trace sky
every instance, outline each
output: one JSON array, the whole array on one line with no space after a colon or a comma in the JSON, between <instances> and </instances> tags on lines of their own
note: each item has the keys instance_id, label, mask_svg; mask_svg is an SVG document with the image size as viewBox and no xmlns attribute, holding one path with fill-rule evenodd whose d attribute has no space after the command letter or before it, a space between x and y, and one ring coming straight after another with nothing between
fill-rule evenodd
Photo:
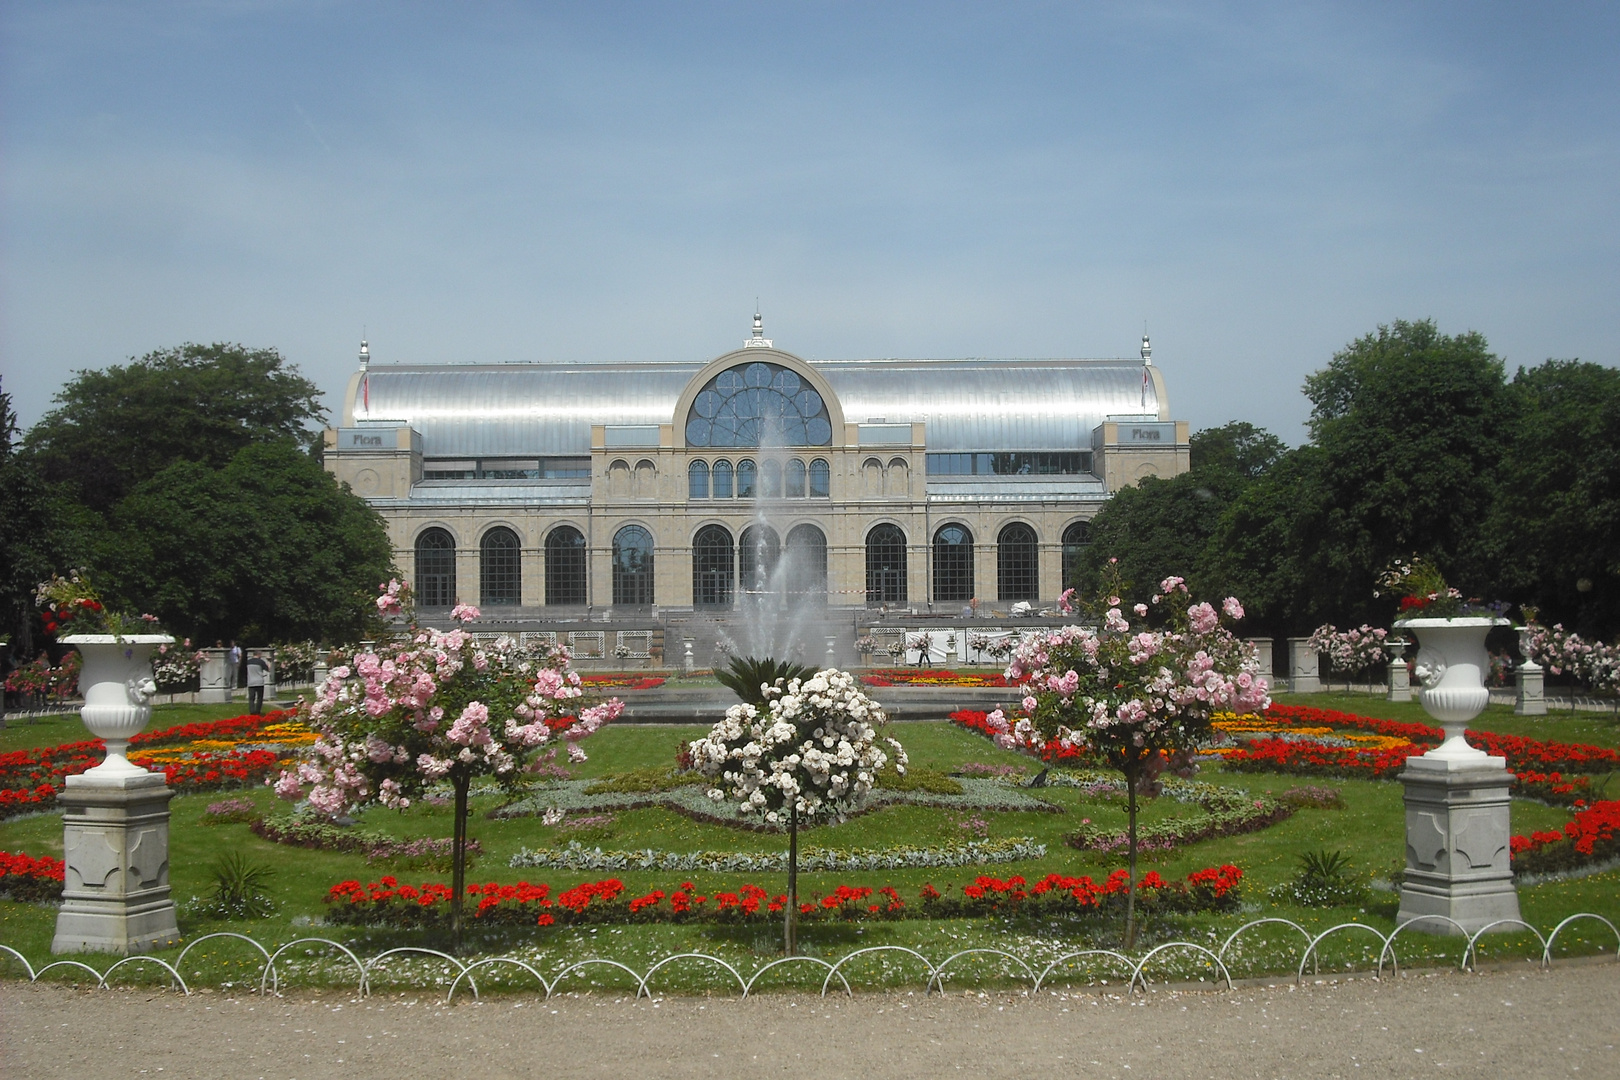
<instances>
[{"instance_id":1,"label":"sky","mask_svg":"<svg viewBox=\"0 0 1620 1080\"><path fill-rule=\"evenodd\" d=\"M1306 438L1302 380L1352 340L1396 319L1433 318L1444 332L1480 331L1511 369L1553 357L1620 362L1620 5L1487 3L622 4L252 2L0 3L0 380L26 428L71 375L193 340L275 348L322 388L335 411L364 333L376 363L637 360L703 362L742 344L757 300L775 344L802 357L1134 357L1145 324L1176 415L1197 429L1245 419L1297 444Z\"/></svg>"}]
</instances>

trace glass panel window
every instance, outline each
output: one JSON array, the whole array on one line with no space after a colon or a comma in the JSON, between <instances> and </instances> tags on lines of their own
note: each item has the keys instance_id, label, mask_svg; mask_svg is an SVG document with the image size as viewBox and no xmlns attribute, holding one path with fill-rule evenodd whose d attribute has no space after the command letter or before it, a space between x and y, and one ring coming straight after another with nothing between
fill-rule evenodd
<instances>
[{"instance_id":1,"label":"glass panel window","mask_svg":"<svg viewBox=\"0 0 1620 1080\"><path fill-rule=\"evenodd\" d=\"M802 524L790 530L786 538L783 563L786 573L786 589L791 594L824 600L827 590L827 545L825 536L819 528L810 524Z\"/></svg>"},{"instance_id":2,"label":"glass panel window","mask_svg":"<svg viewBox=\"0 0 1620 1080\"><path fill-rule=\"evenodd\" d=\"M730 533L720 525L708 525L698 531L693 544L693 593L695 606L707 608L726 608L732 605L735 575L733 542Z\"/></svg>"},{"instance_id":3,"label":"glass panel window","mask_svg":"<svg viewBox=\"0 0 1620 1080\"><path fill-rule=\"evenodd\" d=\"M1002 529L997 540L998 599L1003 602L1033 601L1039 598L1038 545L1035 532L1028 524L1012 523Z\"/></svg>"},{"instance_id":4,"label":"glass panel window","mask_svg":"<svg viewBox=\"0 0 1620 1080\"><path fill-rule=\"evenodd\" d=\"M632 525L620 529L615 535L613 542L613 602L615 606L651 605L654 601L654 552L652 535L644 528Z\"/></svg>"},{"instance_id":5,"label":"glass panel window","mask_svg":"<svg viewBox=\"0 0 1620 1080\"><path fill-rule=\"evenodd\" d=\"M935 453L927 455L926 468L929 475L1080 475L1092 472L1092 453L1088 451L1018 451L994 453Z\"/></svg>"},{"instance_id":6,"label":"glass panel window","mask_svg":"<svg viewBox=\"0 0 1620 1080\"><path fill-rule=\"evenodd\" d=\"M746 459L738 463L736 473L738 498L751 499L756 498L756 468L753 461Z\"/></svg>"},{"instance_id":7,"label":"glass panel window","mask_svg":"<svg viewBox=\"0 0 1620 1080\"><path fill-rule=\"evenodd\" d=\"M780 499L782 495L782 471L780 463L774 460L768 460L762 463L761 470L763 481L763 497L767 499Z\"/></svg>"},{"instance_id":8,"label":"glass panel window","mask_svg":"<svg viewBox=\"0 0 1620 1080\"><path fill-rule=\"evenodd\" d=\"M581 606L587 604L587 564L585 539L578 529L564 525L554 529L548 534L545 544L546 605L551 606Z\"/></svg>"},{"instance_id":9,"label":"glass panel window","mask_svg":"<svg viewBox=\"0 0 1620 1080\"><path fill-rule=\"evenodd\" d=\"M809 496L815 498L824 498L830 496L830 468L828 462L823 459L816 459L811 462L809 469Z\"/></svg>"},{"instance_id":10,"label":"glass panel window","mask_svg":"<svg viewBox=\"0 0 1620 1080\"><path fill-rule=\"evenodd\" d=\"M803 498L806 494L806 468L804 462L794 458L787 463L785 477L785 495L789 498Z\"/></svg>"},{"instance_id":11,"label":"glass panel window","mask_svg":"<svg viewBox=\"0 0 1620 1080\"><path fill-rule=\"evenodd\" d=\"M441 528L429 528L419 535L415 543L416 581L416 595L418 603L425 607L448 607L456 602L456 571L455 542L449 533Z\"/></svg>"},{"instance_id":12,"label":"glass panel window","mask_svg":"<svg viewBox=\"0 0 1620 1080\"><path fill-rule=\"evenodd\" d=\"M974 597L973 546L971 534L963 526L953 524L942 527L936 532L933 547L934 599L936 603L965 603Z\"/></svg>"},{"instance_id":13,"label":"glass panel window","mask_svg":"<svg viewBox=\"0 0 1620 1080\"><path fill-rule=\"evenodd\" d=\"M771 575L775 572L780 554L780 542L777 532L768 526L754 525L743 530L739 540L738 560L740 588L745 592L752 593L763 592L768 588Z\"/></svg>"},{"instance_id":14,"label":"glass panel window","mask_svg":"<svg viewBox=\"0 0 1620 1080\"><path fill-rule=\"evenodd\" d=\"M485 533L480 546L480 587L481 603L486 606L518 606L521 602L521 542L513 531L504 527L496 527Z\"/></svg>"},{"instance_id":15,"label":"glass panel window","mask_svg":"<svg viewBox=\"0 0 1620 1080\"><path fill-rule=\"evenodd\" d=\"M689 499L705 499L709 497L709 490L710 474L707 462L699 460L689 463Z\"/></svg>"},{"instance_id":16,"label":"glass panel window","mask_svg":"<svg viewBox=\"0 0 1620 1080\"><path fill-rule=\"evenodd\" d=\"M733 469L731 463L725 460L715 461L712 467L712 476L713 494L715 498L731 498L733 494Z\"/></svg>"},{"instance_id":17,"label":"glass panel window","mask_svg":"<svg viewBox=\"0 0 1620 1080\"><path fill-rule=\"evenodd\" d=\"M1091 526L1089 521L1076 521L1067 526L1062 535L1062 577L1064 589L1079 589L1081 582L1081 562L1085 549L1091 542Z\"/></svg>"},{"instance_id":18,"label":"glass panel window","mask_svg":"<svg viewBox=\"0 0 1620 1080\"><path fill-rule=\"evenodd\" d=\"M896 525L880 524L869 531L866 540L867 601L869 605L890 604L903 604L907 602L906 572L907 568L906 540L904 534Z\"/></svg>"},{"instance_id":19,"label":"glass panel window","mask_svg":"<svg viewBox=\"0 0 1620 1080\"><path fill-rule=\"evenodd\" d=\"M778 364L752 362L722 371L698 392L685 422L686 442L693 447L759 447L764 435L785 446L830 446L832 433L829 413L821 396L795 372Z\"/></svg>"}]
</instances>

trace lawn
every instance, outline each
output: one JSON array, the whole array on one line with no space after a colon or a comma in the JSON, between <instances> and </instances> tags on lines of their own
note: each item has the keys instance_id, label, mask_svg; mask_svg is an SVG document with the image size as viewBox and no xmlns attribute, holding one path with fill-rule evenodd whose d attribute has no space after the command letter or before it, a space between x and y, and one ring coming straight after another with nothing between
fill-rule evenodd
<instances>
[{"instance_id":1,"label":"lawn","mask_svg":"<svg viewBox=\"0 0 1620 1080\"><path fill-rule=\"evenodd\" d=\"M448 874L367 863L365 856L291 847L265 841L243 824L204 824L206 806L226 798L250 797L266 816L288 812L267 788L183 796L172 800L171 881L186 938L226 929L250 934L267 945L309 935L338 939L363 956L394 946L446 944L435 933L322 925L328 888L347 877L367 881L395 872L403 881L448 880ZM1349 920L1390 931L1398 902L1392 892L1375 891L1354 907L1308 909L1272 902L1267 892L1290 878L1302 853L1324 849L1343 851L1360 875L1385 878L1401 864L1404 847L1400 784L1388 781L1314 780L1271 774L1228 774L1207 765L1199 780L1260 794L1311 783L1339 789L1344 809L1305 809L1262 831L1143 854L1142 866L1175 881L1202 867L1234 862L1245 871L1243 911L1223 914L1156 916L1147 928L1143 946L1176 939L1218 943L1251 919L1278 915L1319 930ZM803 833L802 844L837 849L952 845L986 832L990 838L1028 837L1048 846L1045 858L989 866L800 874L801 895L827 894L840 885L894 886L910 904L924 885L958 890L980 874L1036 880L1052 872L1103 879L1125 859L1069 848L1063 839L1083 824L1124 827L1123 798L1051 786L1037 793L1062 813L970 811L932 806L893 806ZM698 892L733 891L749 881L780 892L780 875L652 872L590 873L511 868L507 862L520 848L563 847L570 838L601 848L775 853L785 845L782 836L734 830L655 807L620 811L596 827L545 826L538 818L492 819L484 815L507 800L493 792L475 796L471 833L483 848L468 880L547 882L557 891L585 881L617 876L633 895L692 881ZM662 956L684 951L705 951L752 971L779 954L779 934L767 925L641 924L621 926L486 929L474 933L473 948L525 956L544 971L590 955L617 958L643 971ZM1043 921L1007 917L808 925L801 930L801 949L830 959L869 944L907 945L937 961L961 949L993 946L1015 953L1037 967L1075 949L1118 946L1118 921L1094 915ZM677 745L702 733L702 727L626 725L606 728L584 744L590 756L573 774L591 779L673 764ZM941 720L891 724L916 766L947 773L971 762L1034 767L1033 761ZM192 913L193 899L209 891L219 859L234 852L269 870L276 914L260 921L216 922ZM1525 918L1545 931L1567 914L1591 910L1620 923L1620 871L1520 889ZM1620 745L1613 719L1595 713L1526 719L1493 707L1474 726L1547 739ZM49 906L0 901L0 941L39 962L48 956L55 912ZM1285 927L1252 930L1233 960L1233 975L1292 970L1300 955L1296 932ZM0 850L60 856L63 836L59 812L0 821ZM420 805L402 813L373 808L358 826L403 838L448 836L451 818L444 808ZM216 940L189 954L186 977L229 981L256 967L246 946ZM84 738L76 715L16 723L0 733L0 751ZM1319 694L1279 700L1401 720L1425 720L1421 708L1361 695ZM1404 964L1457 962L1462 944L1455 939L1403 933L1399 953ZM1324 966L1375 966L1378 942L1365 935L1339 935L1324 944ZM859 984L923 981L924 970L896 954L880 954L859 972ZM1514 833L1561 827L1569 811L1517 799L1512 807ZM1613 951L1614 936L1590 921L1560 935L1559 952ZM237 714L239 706L178 706L156 708L152 728ZM319 948L298 950L298 981L351 978ZM701 966L673 966L661 987L691 989L723 985ZM1530 957L1530 934L1493 935L1491 955ZM1144 803L1147 823L1190 812L1188 805L1163 798ZM441 968L401 960L397 979L443 981ZM1188 954L1166 956L1165 974L1208 976ZM1119 975L1086 961L1072 972L1076 979ZM630 985L598 968L581 982ZM973 977L999 978L992 965ZM521 985L524 977L492 977Z\"/></svg>"}]
</instances>

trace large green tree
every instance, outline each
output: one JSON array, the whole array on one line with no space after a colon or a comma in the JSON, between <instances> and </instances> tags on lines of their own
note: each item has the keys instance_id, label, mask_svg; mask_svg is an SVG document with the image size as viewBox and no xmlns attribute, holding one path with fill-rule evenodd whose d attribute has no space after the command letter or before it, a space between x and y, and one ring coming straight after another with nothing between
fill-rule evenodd
<instances>
[{"instance_id":1,"label":"large green tree","mask_svg":"<svg viewBox=\"0 0 1620 1080\"><path fill-rule=\"evenodd\" d=\"M168 625L200 640L236 637L258 642L306 639L354 640L368 628L377 586L392 574L391 545L380 517L368 504L339 485L308 452L286 440L245 446L220 470L199 462L177 461L135 488L110 514L109 540L101 562L118 597L133 606L159 615Z\"/></svg>"},{"instance_id":2,"label":"large green tree","mask_svg":"<svg viewBox=\"0 0 1620 1080\"><path fill-rule=\"evenodd\" d=\"M324 416L317 387L302 376L273 349L251 349L235 344L185 344L100 370L81 370L55 398L56 407L28 432L25 446L49 483L67 485L78 500L96 513L106 513L136 486L180 460L221 468L247 445L288 440L310 443Z\"/></svg>"}]
</instances>

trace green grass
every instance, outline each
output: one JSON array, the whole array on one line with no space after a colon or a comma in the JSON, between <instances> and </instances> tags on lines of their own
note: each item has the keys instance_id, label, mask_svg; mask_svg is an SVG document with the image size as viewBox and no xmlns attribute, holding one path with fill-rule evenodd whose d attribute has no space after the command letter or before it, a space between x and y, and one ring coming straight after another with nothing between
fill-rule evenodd
<instances>
[{"instance_id":1,"label":"green grass","mask_svg":"<svg viewBox=\"0 0 1620 1080\"><path fill-rule=\"evenodd\" d=\"M1398 902L1393 894L1374 892L1362 907L1313 910L1271 905L1266 892L1293 875L1302 852L1344 850L1356 872L1385 876L1404 858L1402 790L1397 782L1311 779L1269 774L1229 774L1207 766L1200 779L1254 791L1279 792L1302 783L1330 786L1343 792L1344 810L1306 809L1266 831L1144 855L1141 865L1175 879L1204 866L1232 862L1244 868L1248 908L1239 915L1161 918L1148 928L1147 943L1177 938L1216 943L1245 921L1274 913L1320 929L1354 919L1390 931ZM199 821L208 802L248 796L269 815L286 811L266 788L182 797L172 800L171 863L173 893L180 902L210 891L219 858L232 852L273 871L265 887L278 911L262 921L217 922L182 913L181 928L189 939L219 928L246 932L267 943L314 935L343 940L363 955L396 945L444 942L415 933L307 926L322 916L327 888L348 877L372 880L390 871L357 855L304 850L267 843L242 824L206 825ZM970 816L988 819L991 837L1030 836L1049 845L1045 859L977 868L800 875L805 895L829 892L838 884L895 885L909 902L923 883L960 888L979 873L1035 879L1049 872L1103 876L1123 863L1123 856L1100 856L1067 848L1062 838L1087 820L1096 825L1122 828L1127 818L1121 796L1092 797L1072 788L1047 788L1040 796L1065 808L1062 814L964 812L900 805L806 832L804 842L813 846L880 848L953 842L971 838L959 823ZM664 955L687 950L716 953L753 970L775 957L779 939L771 928L655 925L479 932L472 947L522 952L544 968L589 955L615 956L642 970ZM807 952L831 957L870 944L905 944L937 960L964 947L1003 947L1044 964L1067 949L1118 945L1119 926L1094 919L1043 925L983 919L910 921L852 926L807 926L801 934ZM564 845L570 832L531 819L493 820L484 816L502 796L475 797L471 830L486 852L468 875L475 881L546 881L557 887L618 875L634 893L680 883L665 873L588 874L510 869L506 860L520 848ZM699 823L660 808L619 812L610 826L592 832L591 847L775 852L784 838ZM575 774L592 778L669 767L678 744L705 733L703 726L621 725L605 729L583 744L590 756ZM913 766L944 773L969 761L1029 765L1029 760L944 722L892 724L887 732L904 742ZM1520 889L1525 918L1545 930L1575 911L1594 911L1620 922L1620 873ZM1493 708L1477 727L1616 745L1616 729L1598 716L1529 720ZM0 901L0 941L41 962L48 954L55 913L50 907ZM60 855L63 831L59 814L0 822L0 850ZM376 808L362 816L362 826L404 837L450 835L449 811L424 805L401 814ZM1234 975L1291 970L1289 931L1267 928L1244 940ZM207 982L239 977L253 966L243 946L210 941L195 968ZM1423 720L1421 709L1357 695L1311 695L1303 703L1398 719ZM1462 946L1453 939L1402 934L1403 964L1456 962ZM36 734L26 745L67 741L83 732L73 718L50 718L0 731L9 741ZM1367 936L1331 940L1324 952L1324 970L1374 965ZM1515 833L1556 826L1568 819L1564 810L1515 800L1511 814ZM889 955L860 973L859 985L922 981L922 973ZM234 706L161 706L153 727L240 713ZM1567 930L1569 948L1581 953L1615 948L1597 923ZM666 987L693 990L722 985L697 967L671 968ZM700 892L735 889L751 875L691 874ZM1529 935L1492 936L1490 956L1528 955ZM1142 817L1149 821L1191 812L1191 808L1162 798L1144 803ZM314 954L300 979L353 979ZM1195 963L1170 959L1167 971L1197 978ZM400 872L404 880L446 880L449 875ZM995 970L968 968L963 978L1000 978ZM785 884L767 877L756 882L776 892ZM424 968L408 977L431 981L437 974ZM1077 967L1075 977L1109 974ZM620 985L598 973L604 989ZM148 977L127 967L131 981Z\"/></svg>"}]
</instances>

